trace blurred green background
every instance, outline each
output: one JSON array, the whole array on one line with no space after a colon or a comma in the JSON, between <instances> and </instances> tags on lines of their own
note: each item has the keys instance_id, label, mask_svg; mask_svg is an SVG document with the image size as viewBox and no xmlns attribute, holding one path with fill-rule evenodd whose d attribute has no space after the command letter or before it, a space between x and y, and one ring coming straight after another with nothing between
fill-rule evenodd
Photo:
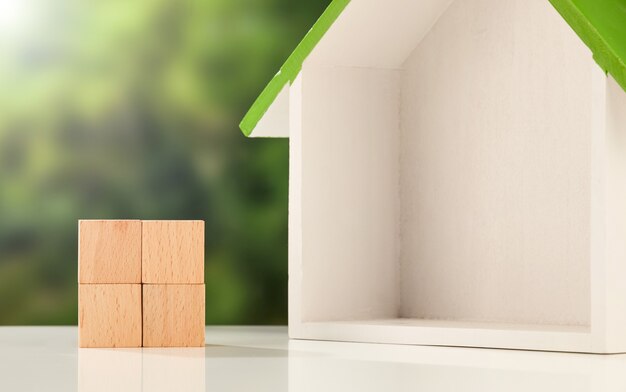
<instances>
[{"instance_id":1,"label":"blurred green background","mask_svg":"<svg viewBox=\"0 0 626 392\"><path fill-rule=\"evenodd\" d=\"M206 223L206 250L207 324L285 324L287 317L287 226L288 140L245 139L236 125L260 91L326 7L330 0L0 0L0 325L49 324L75 324L77 320L77 219L204 219Z\"/></svg>"}]
</instances>

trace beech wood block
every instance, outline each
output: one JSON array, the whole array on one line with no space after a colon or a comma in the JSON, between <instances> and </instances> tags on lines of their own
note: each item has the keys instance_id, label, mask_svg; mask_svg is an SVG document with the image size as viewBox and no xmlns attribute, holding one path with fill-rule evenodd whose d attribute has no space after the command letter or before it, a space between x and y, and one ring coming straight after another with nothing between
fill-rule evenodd
<instances>
[{"instance_id":1,"label":"beech wood block","mask_svg":"<svg viewBox=\"0 0 626 392\"><path fill-rule=\"evenodd\" d=\"M142 293L140 284L79 284L79 347L141 347L142 341Z\"/></svg>"},{"instance_id":2,"label":"beech wood block","mask_svg":"<svg viewBox=\"0 0 626 392\"><path fill-rule=\"evenodd\" d=\"M199 284L204 283L204 221L142 221L142 282L156 284Z\"/></svg>"},{"instance_id":3,"label":"beech wood block","mask_svg":"<svg viewBox=\"0 0 626 392\"><path fill-rule=\"evenodd\" d=\"M141 283L141 221L137 220L80 220L79 225L79 274L78 279L79 283Z\"/></svg>"},{"instance_id":4,"label":"beech wood block","mask_svg":"<svg viewBox=\"0 0 626 392\"><path fill-rule=\"evenodd\" d=\"M205 284L181 285L161 285L143 284L143 347L203 347L205 343Z\"/></svg>"}]
</instances>

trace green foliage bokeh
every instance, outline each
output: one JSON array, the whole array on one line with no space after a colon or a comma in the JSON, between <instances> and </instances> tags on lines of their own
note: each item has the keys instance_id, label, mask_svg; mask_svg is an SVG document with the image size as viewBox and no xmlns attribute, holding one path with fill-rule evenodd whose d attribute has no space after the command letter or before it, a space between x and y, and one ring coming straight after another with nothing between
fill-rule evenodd
<instances>
[{"instance_id":1,"label":"green foliage bokeh","mask_svg":"<svg viewBox=\"0 0 626 392\"><path fill-rule=\"evenodd\" d=\"M248 107L330 1L326 0L110 0L102 1L60 0L32 0L15 14L18 21L0 17L0 325L51 324L75 324L77 320L77 220L126 218L149 219L205 219L206 225L207 324L284 324L287 317L287 223L288 140L245 139L236 126Z\"/></svg>"}]
</instances>

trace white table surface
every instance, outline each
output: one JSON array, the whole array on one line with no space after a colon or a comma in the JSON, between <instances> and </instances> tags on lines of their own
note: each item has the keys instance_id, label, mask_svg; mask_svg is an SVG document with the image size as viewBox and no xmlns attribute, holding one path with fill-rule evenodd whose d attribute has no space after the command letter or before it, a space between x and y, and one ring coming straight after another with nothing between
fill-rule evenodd
<instances>
[{"instance_id":1,"label":"white table surface","mask_svg":"<svg viewBox=\"0 0 626 392\"><path fill-rule=\"evenodd\" d=\"M382 345L288 340L285 327L207 327L206 334L207 345L203 348L187 349L77 349L77 327L0 327L0 391L300 391L548 391L626 391L626 355L610 356L461 348Z\"/></svg>"}]
</instances>

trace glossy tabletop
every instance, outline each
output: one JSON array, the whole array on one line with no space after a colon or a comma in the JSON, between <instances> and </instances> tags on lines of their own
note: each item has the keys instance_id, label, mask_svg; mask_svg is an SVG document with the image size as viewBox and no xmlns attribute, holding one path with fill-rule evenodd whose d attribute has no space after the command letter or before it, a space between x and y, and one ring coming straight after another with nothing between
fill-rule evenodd
<instances>
[{"instance_id":1,"label":"glossy tabletop","mask_svg":"<svg viewBox=\"0 0 626 392\"><path fill-rule=\"evenodd\" d=\"M626 391L626 356L552 353L462 348L382 345L288 340L286 327L207 327L205 348L186 349L77 349L77 331L75 327L0 327L0 391L301 391L599 391Z\"/></svg>"}]
</instances>

